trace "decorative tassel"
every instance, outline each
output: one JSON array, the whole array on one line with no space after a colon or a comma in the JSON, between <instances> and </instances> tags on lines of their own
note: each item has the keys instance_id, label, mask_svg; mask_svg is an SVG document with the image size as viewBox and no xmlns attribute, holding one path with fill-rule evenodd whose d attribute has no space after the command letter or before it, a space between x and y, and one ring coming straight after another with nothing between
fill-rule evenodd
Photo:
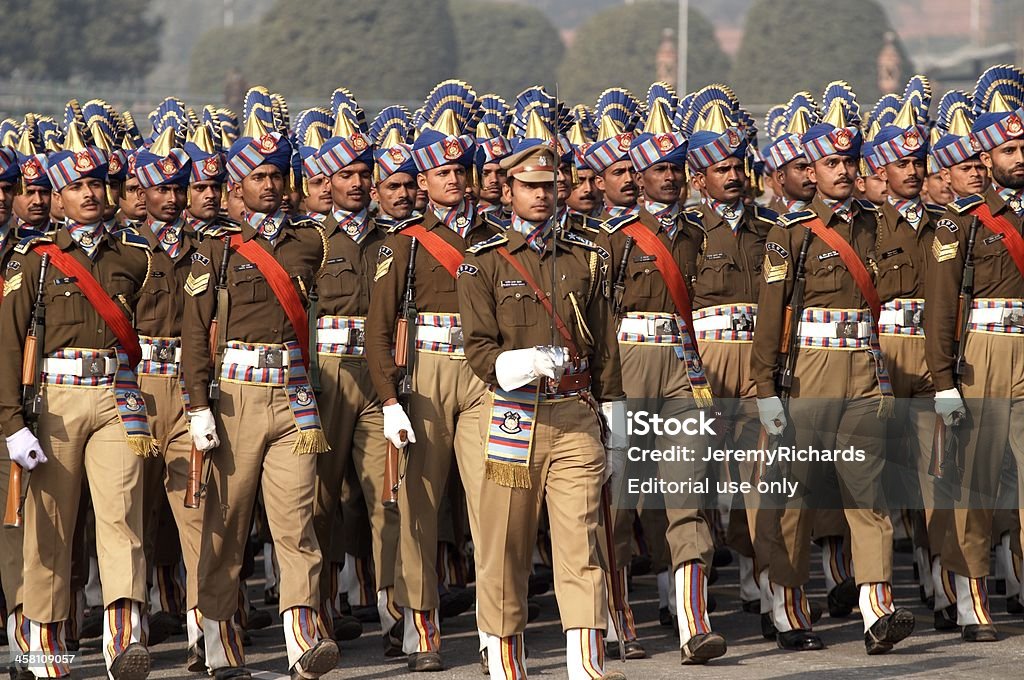
<instances>
[{"instance_id":1,"label":"decorative tassel","mask_svg":"<svg viewBox=\"0 0 1024 680\"><path fill-rule=\"evenodd\" d=\"M531 483L528 466L498 461L487 460L486 463L486 477L497 484L506 487L527 489L531 488Z\"/></svg>"},{"instance_id":2,"label":"decorative tassel","mask_svg":"<svg viewBox=\"0 0 1024 680\"><path fill-rule=\"evenodd\" d=\"M300 431L293 452L294 454L298 455L324 453L330 450L330 448L325 435L321 429Z\"/></svg>"},{"instance_id":3,"label":"decorative tassel","mask_svg":"<svg viewBox=\"0 0 1024 680\"><path fill-rule=\"evenodd\" d=\"M708 387L697 387L692 390L695 403L700 408L709 408L713 406L714 402L712 390Z\"/></svg>"},{"instance_id":4,"label":"decorative tassel","mask_svg":"<svg viewBox=\"0 0 1024 680\"><path fill-rule=\"evenodd\" d=\"M889 419L894 416L895 408L895 397L891 395L883 395L880 399L877 415L880 419Z\"/></svg>"},{"instance_id":5,"label":"decorative tassel","mask_svg":"<svg viewBox=\"0 0 1024 680\"><path fill-rule=\"evenodd\" d=\"M126 437L128 446L134 454L140 457L147 458L159 456L159 451L156 446L157 442L153 437L141 435L130 435Z\"/></svg>"}]
</instances>

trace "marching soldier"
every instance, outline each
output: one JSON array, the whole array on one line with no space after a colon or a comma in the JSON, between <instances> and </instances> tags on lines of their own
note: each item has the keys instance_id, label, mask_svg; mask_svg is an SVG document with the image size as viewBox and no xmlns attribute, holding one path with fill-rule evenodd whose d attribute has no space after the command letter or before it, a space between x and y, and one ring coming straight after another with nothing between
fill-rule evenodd
<instances>
[{"instance_id":1,"label":"marching soldier","mask_svg":"<svg viewBox=\"0 0 1024 680\"><path fill-rule=\"evenodd\" d=\"M782 436L788 421L793 423L796 447L833 449L851 446L866 451L864 462L835 461L844 511L852 533L854 571L859 588L867 654L885 653L912 632L915 618L907 609L894 608L890 586L892 569L892 528L879 489L884 462L882 447L885 423L892 407L892 388L877 341L878 295L867 267L874 261L876 228L873 211L851 197L861 148L861 132L846 122L856 114L855 97L842 83L832 83L826 91L824 121L811 127L801 140L818 192L808 209L783 216L767 237L758 306L759 322L751 360L762 426L770 436ZM779 532L774 532L770 568L778 646L792 650L822 649L823 643L811 629L810 609L802 588L808 579L808 546L815 512L808 502L820 502L826 463L792 461L787 476L800 484L801 496L781 511ZM806 277L805 306L794 310L797 337L781 349L785 309L795 282ZM775 385L780 350L797 357L788 417Z\"/></svg>"},{"instance_id":2,"label":"marching soldier","mask_svg":"<svg viewBox=\"0 0 1024 680\"><path fill-rule=\"evenodd\" d=\"M925 352L935 389L935 409L947 428L957 431L963 450L955 465L962 466L962 501L955 506L952 530L942 549L942 566L955 574L957 617L965 642L995 641L998 636L990 614L986 588L994 503L1007 442L1020 467L1024 462L1021 403L1022 387L1019 334L1024 324L1024 242L1021 237L1024 182L1024 109L1017 93L1024 82L1024 73L1014 67L996 66L986 71L977 82L973 100L979 112L972 126L970 141L977 145L978 156L991 175L992 183L983 192L955 200L937 223L926 282ZM974 269L973 301L958 319L957 305L966 266ZM960 147L959 154L965 156L969 147Z\"/></svg>"},{"instance_id":3,"label":"marching soldier","mask_svg":"<svg viewBox=\"0 0 1024 680\"><path fill-rule=\"evenodd\" d=\"M465 188L475 148L474 139L468 129L472 89L450 80L437 86L427 98L428 121L413 145L419 188L427 192L428 202L422 217L396 224L380 247L366 329L366 351L373 383L383 405L384 433L396 448L406 448L407 468L398 498L401 527L394 600L404 609L404 648L412 671L433 671L442 668L437 610L439 602L436 562L438 535L438 510L449 475L453 449L466 496L471 534L479 550L480 542L477 497L483 474L478 421L485 387L465 362L460 308L454 281L466 247L489 238L501 229L476 212ZM409 320L409 333L415 333L414 365L407 404L398 403L399 370L393 355L396 322L407 294L413 293L417 317ZM416 419L417 427L411 426L410 414Z\"/></svg>"},{"instance_id":4,"label":"marching soldier","mask_svg":"<svg viewBox=\"0 0 1024 680\"><path fill-rule=\"evenodd\" d=\"M581 104L572 109L574 120L567 134L567 138L572 150L573 178L572 189L566 201L570 214L577 214L597 219L603 211L603 196L596 184L596 172L585 161L585 151L593 141L593 122L590 112Z\"/></svg>"},{"instance_id":5,"label":"marching soldier","mask_svg":"<svg viewBox=\"0 0 1024 680\"><path fill-rule=\"evenodd\" d=\"M483 113L475 130L476 151L474 157L474 167L478 180L474 189L477 196L477 208L481 213L494 212L499 219L508 219L502 188L506 179L505 171L501 168L500 161L511 152L508 141L502 133L509 127L510 109L506 102L496 95L481 95L479 105Z\"/></svg>"},{"instance_id":6,"label":"marching soldier","mask_svg":"<svg viewBox=\"0 0 1024 680\"><path fill-rule=\"evenodd\" d=\"M137 337L130 324L139 290L145 286L150 263L144 239L127 232L116 237L106 234L102 221L108 163L105 152L84 143L76 122L71 120L63 151L51 154L48 173L66 222L52 237L33 236L21 242L6 267L4 304L0 308L0 343L3 365L0 376L0 421L12 461L33 472L25 512L24 616L29 620L29 645L33 653L55 653L52 661L31 670L37 675L62 678L71 672L61 655L66 652L63 626L70 610L71 538L85 474L94 504L103 594L103 656L112 678L146 678L151 656L143 645L142 605L146 600L146 570L142 544L142 459L152 453L153 441L134 370L141 356ZM41 404L20 404L22 352L36 302L46 305L46 325L35 382L40 391ZM25 422L32 412L38 412L38 439ZM109 475L112 464L121 472Z\"/></svg>"},{"instance_id":7,"label":"marching soldier","mask_svg":"<svg viewBox=\"0 0 1024 680\"><path fill-rule=\"evenodd\" d=\"M479 537L479 624L486 633L491 678L526 678L523 632L527 618L527 587L541 504L546 499L551 528L557 600L566 637L566 660L570 680L623 677L603 669L606 593L596 545L601 486L612 464L606 461L601 422L592 399L601 402L606 418L618 408L622 428L612 435L624 439L625 413L613 327L604 283L593 275L589 260L602 252L596 245L570 232L551 233L557 154L549 132L547 140L532 139L501 163L509 177L504 191L512 206L512 227L505 233L471 247L459 273L459 294L465 313L467 357L474 371L490 386L486 401L491 417L480 419L481 434L485 437L486 477L480 490L480 511L498 520L498 528ZM562 278L554 291L547 292L555 265ZM548 328L560 328L555 348ZM565 351L568 365L564 367L554 356Z\"/></svg>"},{"instance_id":8,"label":"marching soldier","mask_svg":"<svg viewBox=\"0 0 1024 680\"><path fill-rule=\"evenodd\" d=\"M185 285L186 299L183 332L183 368L190 401L190 430L195 447L212 455L212 471L204 502L204 532L200 555L198 607L201 614L207 666L217 678L247 678L239 632L231 620L238 606L238 580L258 484L261 488L281 570L279 606L291 674L316 678L334 668L339 658L335 641L321 638L317 615L321 554L313 527L317 455L328 450L308 372L309 328L305 305L326 256L324 237L314 221L285 216L282 204L291 153L290 142L278 132L268 132L260 116L271 110L271 100L264 88L254 88L247 94L247 127L228 152L227 169L244 207L242 224L224 240L205 239L192 258L192 268ZM216 353L211 362L211 339Z\"/></svg>"},{"instance_id":9,"label":"marching soldier","mask_svg":"<svg viewBox=\"0 0 1024 680\"><path fill-rule=\"evenodd\" d=\"M25 124L16 149L21 173L21 189L14 197L12 206L17 229L27 229L43 233L50 231L50 213L52 201L52 188L46 172L47 166L46 154L40 152L40 148L37 144L34 115L28 114L25 119Z\"/></svg>"},{"instance_id":10,"label":"marching soldier","mask_svg":"<svg viewBox=\"0 0 1024 680\"><path fill-rule=\"evenodd\" d=\"M990 183L989 171L980 158L980 148L972 143L971 128L975 118L970 102L964 94L958 91L949 91L940 100L937 117L936 128L939 132L938 139L931 145L931 154L938 165L940 175L949 184L954 200L983 193Z\"/></svg>"},{"instance_id":11,"label":"marching soldier","mask_svg":"<svg viewBox=\"0 0 1024 680\"><path fill-rule=\"evenodd\" d=\"M818 113L816 106L808 93L801 92L794 95L788 103L784 114L786 127L783 133L773 140L764 152L766 174L773 177L779 190L773 207L777 207L779 214L783 214L804 209L814 197L816 186L809 176L810 164L804 155L800 140L811 124L817 123Z\"/></svg>"},{"instance_id":12,"label":"marching soldier","mask_svg":"<svg viewBox=\"0 0 1024 680\"><path fill-rule=\"evenodd\" d=\"M406 143L412 127L404 107L385 107L374 121L371 131L375 142L373 184L371 188L371 199L377 202L379 209L375 222L378 228L388 230L398 222L409 218L416 212L417 172L411 145Z\"/></svg>"},{"instance_id":13,"label":"marching soldier","mask_svg":"<svg viewBox=\"0 0 1024 680\"><path fill-rule=\"evenodd\" d=\"M217 220L221 210L225 183L227 179L223 152L218 148L208 125L204 123L194 130L189 140L185 142L184 149L190 158L192 170L188 187L188 198L186 206L186 222L189 230L198 234L201 239L219 228L220 224Z\"/></svg>"}]
</instances>

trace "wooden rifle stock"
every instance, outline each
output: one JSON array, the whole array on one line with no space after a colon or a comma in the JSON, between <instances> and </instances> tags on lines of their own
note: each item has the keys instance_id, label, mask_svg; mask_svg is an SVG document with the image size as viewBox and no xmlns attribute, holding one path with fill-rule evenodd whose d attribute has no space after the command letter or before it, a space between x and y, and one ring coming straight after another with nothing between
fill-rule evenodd
<instances>
[{"instance_id":1,"label":"wooden rifle stock","mask_svg":"<svg viewBox=\"0 0 1024 680\"><path fill-rule=\"evenodd\" d=\"M408 342L409 324L408 319L404 317L397 319L395 337L395 365L402 369L408 367Z\"/></svg>"},{"instance_id":2,"label":"wooden rifle stock","mask_svg":"<svg viewBox=\"0 0 1024 680\"><path fill-rule=\"evenodd\" d=\"M200 507L201 501L201 493L203 478L203 473L204 453L198 450L193 443L190 454L186 487L184 499L184 505L186 508L193 509Z\"/></svg>"},{"instance_id":3,"label":"wooden rifle stock","mask_svg":"<svg viewBox=\"0 0 1024 680\"><path fill-rule=\"evenodd\" d=\"M22 468L16 463L12 461L10 464L10 471L4 517L4 528L20 528L23 522L22 511Z\"/></svg>"},{"instance_id":4,"label":"wooden rifle stock","mask_svg":"<svg viewBox=\"0 0 1024 680\"><path fill-rule=\"evenodd\" d=\"M398 506L398 493L400 486L400 451L391 441L387 439L384 473L384 478L381 495L382 505L386 508L393 508ZM402 431L398 434L403 442L407 440L406 431Z\"/></svg>"},{"instance_id":5,"label":"wooden rifle stock","mask_svg":"<svg viewBox=\"0 0 1024 680\"><path fill-rule=\"evenodd\" d=\"M38 367L37 336L30 335L25 338L24 345L21 384L25 387L30 387L34 385L37 377L36 375Z\"/></svg>"}]
</instances>

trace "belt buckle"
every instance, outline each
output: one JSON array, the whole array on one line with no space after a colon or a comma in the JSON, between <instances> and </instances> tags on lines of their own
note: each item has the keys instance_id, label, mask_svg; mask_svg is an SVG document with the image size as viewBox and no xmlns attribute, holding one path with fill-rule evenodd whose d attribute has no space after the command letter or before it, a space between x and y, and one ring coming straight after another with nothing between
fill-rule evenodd
<instances>
[{"instance_id":1,"label":"belt buckle","mask_svg":"<svg viewBox=\"0 0 1024 680\"><path fill-rule=\"evenodd\" d=\"M82 377L92 378L93 377L102 377L106 375L106 363L105 358L101 357L90 359L83 359L82 364L83 368L82 373L83 373Z\"/></svg>"},{"instance_id":2,"label":"belt buckle","mask_svg":"<svg viewBox=\"0 0 1024 680\"><path fill-rule=\"evenodd\" d=\"M348 328L348 334L346 346L354 347L363 346L364 342L364 333L363 329L355 328Z\"/></svg>"},{"instance_id":3,"label":"belt buckle","mask_svg":"<svg viewBox=\"0 0 1024 680\"><path fill-rule=\"evenodd\" d=\"M155 352L153 356L153 360L163 363L172 363L174 360L174 348L167 346L160 346L155 348Z\"/></svg>"},{"instance_id":4,"label":"belt buckle","mask_svg":"<svg viewBox=\"0 0 1024 680\"><path fill-rule=\"evenodd\" d=\"M654 323L654 335L665 336L670 336L679 335L679 330L677 322L673 319L664 318L666 319L657 319Z\"/></svg>"},{"instance_id":5,"label":"belt buckle","mask_svg":"<svg viewBox=\"0 0 1024 680\"><path fill-rule=\"evenodd\" d=\"M902 310L903 314L903 321L901 325L904 327L911 327L920 328L923 323L923 311L922 307L917 309L906 309Z\"/></svg>"},{"instance_id":6,"label":"belt buckle","mask_svg":"<svg viewBox=\"0 0 1024 680\"><path fill-rule=\"evenodd\" d=\"M853 321L842 321L838 322L835 322L835 337L838 339L846 339L855 340L860 338L859 327L859 322Z\"/></svg>"},{"instance_id":7,"label":"belt buckle","mask_svg":"<svg viewBox=\"0 0 1024 680\"><path fill-rule=\"evenodd\" d=\"M449 328L449 344L455 346L464 346L464 335L462 326Z\"/></svg>"},{"instance_id":8,"label":"belt buckle","mask_svg":"<svg viewBox=\"0 0 1024 680\"><path fill-rule=\"evenodd\" d=\"M754 320L752 316L745 312L732 315L730 321L732 330L748 332L754 330Z\"/></svg>"},{"instance_id":9,"label":"belt buckle","mask_svg":"<svg viewBox=\"0 0 1024 680\"><path fill-rule=\"evenodd\" d=\"M284 367L284 351L279 349L271 350L260 350L257 368L266 368L279 369Z\"/></svg>"},{"instance_id":10,"label":"belt buckle","mask_svg":"<svg viewBox=\"0 0 1024 680\"><path fill-rule=\"evenodd\" d=\"M1001 323L1004 326L1010 326L1017 327L1024 326L1024 310L1014 308L1012 309L1004 309L1002 314Z\"/></svg>"}]
</instances>

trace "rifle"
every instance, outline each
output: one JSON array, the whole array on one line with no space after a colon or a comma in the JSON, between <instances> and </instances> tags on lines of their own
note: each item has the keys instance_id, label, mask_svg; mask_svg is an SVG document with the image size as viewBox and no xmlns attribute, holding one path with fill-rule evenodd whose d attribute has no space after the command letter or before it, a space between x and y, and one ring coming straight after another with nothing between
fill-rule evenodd
<instances>
[{"instance_id":1,"label":"rifle","mask_svg":"<svg viewBox=\"0 0 1024 680\"><path fill-rule=\"evenodd\" d=\"M953 369L954 384L958 389L966 370L965 345L974 293L974 269L973 254L979 222L975 216L969 231L962 278L958 301L954 339L956 351ZM929 474L938 479L947 481L953 490L955 499L959 501L959 492L964 469L964 462L960 454L959 440L955 432L949 432L941 417L936 416L931 457L929 467ZM961 423L957 418L952 426L954 430Z\"/></svg>"},{"instance_id":2,"label":"rifle","mask_svg":"<svg viewBox=\"0 0 1024 680\"><path fill-rule=\"evenodd\" d=\"M813 234L810 228L806 229L796 264L794 284L790 299L784 311L783 326L778 349L780 361L776 375L776 386L784 409L788 406L794 377L799 344L799 326L804 304L804 290L806 282L805 264L809 247ZM762 426L757 445L758 449L766 452L779 446L782 435L772 436ZM769 471L765 455L758 460L757 475L759 481L769 481ZM781 478L781 471L776 466L776 474L770 476L774 479Z\"/></svg>"},{"instance_id":3,"label":"rifle","mask_svg":"<svg viewBox=\"0 0 1024 680\"><path fill-rule=\"evenodd\" d=\"M415 258L418 246L417 238L411 238L409 260L406 272L405 290L400 315L396 322L395 343L395 364L402 371L398 387L398 399L404 409L408 408L409 397L412 392L412 379L415 361L415 326L417 314L415 298ZM384 478L381 499L382 505L386 508L396 507L402 478L399 449L387 439ZM405 455L401 458L407 461L408 445L403 448ZM401 441L407 441L404 431L399 433Z\"/></svg>"},{"instance_id":4,"label":"rifle","mask_svg":"<svg viewBox=\"0 0 1024 680\"><path fill-rule=\"evenodd\" d=\"M45 279L49 263L49 254L43 254L41 260L37 290L23 351L22 381L22 397L21 402L24 421L33 433L38 435L38 419L42 412L42 396L40 386L40 368L44 346L45 326L45 306L44 291ZM10 528L22 527L23 521L23 510L27 495L27 489L31 472L25 471L15 462L11 461L4 520L4 526Z\"/></svg>"},{"instance_id":5,"label":"rifle","mask_svg":"<svg viewBox=\"0 0 1024 680\"><path fill-rule=\"evenodd\" d=\"M212 409L220 397L220 367L225 347L226 317L229 303L227 281L228 260L231 248L225 237L222 259L218 273L218 281L215 289L217 296L215 315L210 324L209 350L213 368L211 379L208 389L208 398ZM201 501L206 493L212 471L211 451L203 452L197 449L193 443L190 454L186 488L184 499L184 507L192 509L200 507Z\"/></svg>"},{"instance_id":6,"label":"rifle","mask_svg":"<svg viewBox=\"0 0 1024 680\"><path fill-rule=\"evenodd\" d=\"M614 315L617 320L621 317L622 307L622 301L625 290L625 283L626 269L628 265L628 259L635 242L632 236L627 236L624 244L623 251L613 286L613 311Z\"/></svg>"}]
</instances>

